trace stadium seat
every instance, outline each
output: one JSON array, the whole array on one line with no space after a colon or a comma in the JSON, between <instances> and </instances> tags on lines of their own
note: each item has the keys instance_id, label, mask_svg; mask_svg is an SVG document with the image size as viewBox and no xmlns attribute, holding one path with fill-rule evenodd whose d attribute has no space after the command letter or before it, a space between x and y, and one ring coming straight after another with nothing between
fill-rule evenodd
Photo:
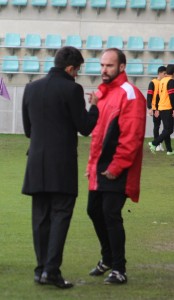
<instances>
[{"instance_id":1,"label":"stadium seat","mask_svg":"<svg viewBox=\"0 0 174 300\"><path fill-rule=\"evenodd\" d=\"M47 6L47 0L31 0L31 5L38 8L39 12L41 9L42 8Z\"/></svg>"},{"instance_id":2,"label":"stadium seat","mask_svg":"<svg viewBox=\"0 0 174 300\"><path fill-rule=\"evenodd\" d=\"M95 55L95 51L98 50L98 51L100 50L101 52L102 48L102 39L101 37L96 35L95 36L91 36L91 35L87 37L86 44L86 49L88 50L92 50L94 51L94 55Z\"/></svg>"},{"instance_id":3,"label":"stadium seat","mask_svg":"<svg viewBox=\"0 0 174 300\"><path fill-rule=\"evenodd\" d=\"M145 9L146 7L146 0L130 0L130 8L138 10L137 11L137 14L138 16L141 9Z\"/></svg>"},{"instance_id":4,"label":"stadium seat","mask_svg":"<svg viewBox=\"0 0 174 300\"><path fill-rule=\"evenodd\" d=\"M28 73L34 73L39 72L40 67L39 64L38 58L35 56L25 56L23 59L22 70L23 72Z\"/></svg>"},{"instance_id":5,"label":"stadium seat","mask_svg":"<svg viewBox=\"0 0 174 300\"><path fill-rule=\"evenodd\" d=\"M7 6L8 2L8 0L0 0L0 8L6 6Z\"/></svg>"},{"instance_id":6,"label":"stadium seat","mask_svg":"<svg viewBox=\"0 0 174 300\"><path fill-rule=\"evenodd\" d=\"M66 39L65 44L67 46L71 46L75 47L79 49L82 48L82 41L80 36L78 35L68 35Z\"/></svg>"},{"instance_id":7,"label":"stadium seat","mask_svg":"<svg viewBox=\"0 0 174 300\"><path fill-rule=\"evenodd\" d=\"M110 48L114 47L119 49L123 49L123 38L119 36L108 36L108 38L106 44L106 48Z\"/></svg>"},{"instance_id":8,"label":"stadium seat","mask_svg":"<svg viewBox=\"0 0 174 300\"><path fill-rule=\"evenodd\" d=\"M143 64L141 59L129 59L127 63L126 70L127 74L130 75L143 75L144 71L143 70Z\"/></svg>"},{"instance_id":9,"label":"stadium seat","mask_svg":"<svg viewBox=\"0 0 174 300\"><path fill-rule=\"evenodd\" d=\"M41 38L39 34L27 34L25 40L24 44L25 48L32 49L34 53L35 48L36 49L40 49L41 45Z\"/></svg>"},{"instance_id":10,"label":"stadium seat","mask_svg":"<svg viewBox=\"0 0 174 300\"><path fill-rule=\"evenodd\" d=\"M119 14L121 9L125 9L126 7L126 0L110 0L110 7L114 9L116 9L117 13L118 14Z\"/></svg>"},{"instance_id":11,"label":"stadium seat","mask_svg":"<svg viewBox=\"0 0 174 300\"><path fill-rule=\"evenodd\" d=\"M48 73L51 67L52 68L54 65L54 57L51 57L49 56L45 58L43 71L45 72L43 73Z\"/></svg>"},{"instance_id":12,"label":"stadium seat","mask_svg":"<svg viewBox=\"0 0 174 300\"><path fill-rule=\"evenodd\" d=\"M96 8L97 10L98 15L100 13L100 9L102 8L106 8L106 0L90 0L90 3L92 8Z\"/></svg>"},{"instance_id":13,"label":"stadium seat","mask_svg":"<svg viewBox=\"0 0 174 300\"><path fill-rule=\"evenodd\" d=\"M4 72L11 73L9 74L15 73L19 71L19 64L18 57L16 56L4 56L2 62L2 71Z\"/></svg>"},{"instance_id":14,"label":"stadium seat","mask_svg":"<svg viewBox=\"0 0 174 300\"><path fill-rule=\"evenodd\" d=\"M170 0L170 9L174 9L174 0Z\"/></svg>"},{"instance_id":15,"label":"stadium seat","mask_svg":"<svg viewBox=\"0 0 174 300\"><path fill-rule=\"evenodd\" d=\"M4 44L6 48L10 48L12 50L12 54L14 54L14 49L16 48L20 48L21 44L21 41L20 34L16 33L8 33L5 35Z\"/></svg>"},{"instance_id":16,"label":"stadium seat","mask_svg":"<svg viewBox=\"0 0 174 300\"><path fill-rule=\"evenodd\" d=\"M90 76L92 82L93 81L94 81L96 76L99 76L101 73L101 67L99 58L87 58L85 61L85 74Z\"/></svg>"},{"instance_id":17,"label":"stadium seat","mask_svg":"<svg viewBox=\"0 0 174 300\"><path fill-rule=\"evenodd\" d=\"M156 77L158 69L158 68L164 64L162 59L151 59L149 62L148 66L147 67L147 74L150 75L155 75Z\"/></svg>"},{"instance_id":18,"label":"stadium seat","mask_svg":"<svg viewBox=\"0 0 174 300\"><path fill-rule=\"evenodd\" d=\"M58 13L60 13L61 9L61 8L65 8L67 5L67 0L51 0L51 6L56 7L58 9Z\"/></svg>"},{"instance_id":19,"label":"stadium seat","mask_svg":"<svg viewBox=\"0 0 174 300\"><path fill-rule=\"evenodd\" d=\"M155 10L156 10L158 15L159 15L160 11L165 10L166 8L166 0L150 0L150 9Z\"/></svg>"},{"instance_id":20,"label":"stadium seat","mask_svg":"<svg viewBox=\"0 0 174 300\"><path fill-rule=\"evenodd\" d=\"M139 36L130 36L128 39L127 46L127 50L134 52L134 55L137 56L138 52L142 52L144 49L144 45L143 38Z\"/></svg>"},{"instance_id":21,"label":"stadium seat","mask_svg":"<svg viewBox=\"0 0 174 300\"><path fill-rule=\"evenodd\" d=\"M169 51L170 51L174 52L174 36L170 38L168 46Z\"/></svg>"},{"instance_id":22,"label":"stadium seat","mask_svg":"<svg viewBox=\"0 0 174 300\"><path fill-rule=\"evenodd\" d=\"M12 2L11 2L13 6L14 6L18 7L18 11L20 12L22 7L23 7L27 6L27 0L12 0Z\"/></svg>"},{"instance_id":23,"label":"stadium seat","mask_svg":"<svg viewBox=\"0 0 174 300\"><path fill-rule=\"evenodd\" d=\"M78 13L80 12L80 9L86 7L86 0L71 0L70 2L70 6L73 7L75 7L76 8Z\"/></svg>"},{"instance_id":24,"label":"stadium seat","mask_svg":"<svg viewBox=\"0 0 174 300\"><path fill-rule=\"evenodd\" d=\"M159 37L150 37L148 41L148 51L153 52L155 52L157 58L158 55L158 52L163 52L164 50L164 42L163 38Z\"/></svg>"},{"instance_id":25,"label":"stadium seat","mask_svg":"<svg viewBox=\"0 0 174 300\"><path fill-rule=\"evenodd\" d=\"M52 34L48 34L46 37L45 41L45 45L46 49L55 50L56 50L61 47L62 44L61 37L60 35Z\"/></svg>"}]
</instances>

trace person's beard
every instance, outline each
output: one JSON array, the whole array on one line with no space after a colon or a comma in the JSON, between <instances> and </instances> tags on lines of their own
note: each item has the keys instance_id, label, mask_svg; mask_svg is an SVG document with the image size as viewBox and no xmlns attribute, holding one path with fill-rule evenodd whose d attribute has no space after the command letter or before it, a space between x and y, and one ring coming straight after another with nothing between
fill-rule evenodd
<instances>
[{"instance_id":1,"label":"person's beard","mask_svg":"<svg viewBox=\"0 0 174 300\"><path fill-rule=\"evenodd\" d=\"M120 73L119 69L117 70L116 71L113 75L108 75L102 74L102 79L103 83L107 83L105 84L112 82ZM108 77L103 79L103 76L106 77Z\"/></svg>"}]
</instances>

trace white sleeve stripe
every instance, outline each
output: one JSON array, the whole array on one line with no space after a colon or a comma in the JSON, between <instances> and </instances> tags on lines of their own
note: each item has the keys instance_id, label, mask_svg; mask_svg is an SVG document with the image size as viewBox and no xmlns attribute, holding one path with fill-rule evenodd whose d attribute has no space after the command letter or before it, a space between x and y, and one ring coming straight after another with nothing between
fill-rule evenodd
<instances>
[{"instance_id":1,"label":"white sleeve stripe","mask_svg":"<svg viewBox=\"0 0 174 300\"><path fill-rule=\"evenodd\" d=\"M130 100L136 99L135 92L133 87L130 83L126 82L125 83L121 85L121 89L122 87L125 91L127 95L127 99Z\"/></svg>"}]
</instances>

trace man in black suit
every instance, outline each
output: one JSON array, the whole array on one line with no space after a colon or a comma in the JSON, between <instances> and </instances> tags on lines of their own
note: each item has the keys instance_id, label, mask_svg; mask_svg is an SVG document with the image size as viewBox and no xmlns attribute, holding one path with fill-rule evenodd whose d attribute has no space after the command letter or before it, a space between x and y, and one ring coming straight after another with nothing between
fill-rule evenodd
<instances>
[{"instance_id":1,"label":"man in black suit","mask_svg":"<svg viewBox=\"0 0 174 300\"><path fill-rule=\"evenodd\" d=\"M32 221L34 248L36 253L37 263L34 279L38 283L55 285L60 288L69 288L73 286L72 283L65 281L61 275L60 267L62 262L63 250L78 191L77 150L78 132L85 136L89 135L95 126L98 118L98 110L95 97L93 97L89 111L86 111L83 88L78 84L74 82L81 65L84 61L80 51L73 47L64 47L57 51L54 62L55 67L51 68L48 74L43 78L26 85L23 96L22 111L24 131L26 136L30 139L30 144L24 182L22 190L24 194L32 196Z\"/></svg>"}]
</instances>

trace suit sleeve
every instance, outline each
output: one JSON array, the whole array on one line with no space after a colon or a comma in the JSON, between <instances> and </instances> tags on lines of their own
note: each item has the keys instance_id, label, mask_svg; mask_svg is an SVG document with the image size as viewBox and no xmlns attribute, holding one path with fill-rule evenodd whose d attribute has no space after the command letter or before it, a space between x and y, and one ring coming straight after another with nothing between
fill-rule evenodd
<instances>
[{"instance_id":1,"label":"suit sleeve","mask_svg":"<svg viewBox=\"0 0 174 300\"><path fill-rule=\"evenodd\" d=\"M86 104L84 98L84 94L83 89L80 85L76 85L73 91L72 98L70 102L69 100L69 107L72 120L76 128L79 133L85 136L87 136L91 133L95 126L96 125L99 113L98 109L96 105L91 105L91 106L88 112L86 109Z\"/></svg>"},{"instance_id":2,"label":"suit sleeve","mask_svg":"<svg viewBox=\"0 0 174 300\"><path fill-rule=\"evenodd\" d=\"M119 122L120 134L118 141L118 145L113 156L112 162L110 164L107 169L109 172L117 177L126 169L130 167L133 163L135 158L138 154L143 145L145 131L146 115L146 101L143 95L140 95L139 97L133 100L126 100L122 106L119 118Z\"/></svg>"},{"instance_id":3,"label":"suit sleeve","mask_svg":"<svg viewBox=\"0 0 174 300\"><path fill-rule=\"evenodd\" d=\"M150 109L152 108L152 100L154 92L154 83L151 81L149 84L147 94L147 108Z\"/></svg>"},{"instance_id":4,"label":"suit sleeve","mask_svg":"<svg viewBox=\"0 0 174 300\"><path fill-rule=\"evenodd\" d=\"M31 129L31 125L28 112L27 100L28 86L26 85L23 96L22 105L22 117L24 132L27 137L30 138Z\"/></svg>"}]
</instances>

